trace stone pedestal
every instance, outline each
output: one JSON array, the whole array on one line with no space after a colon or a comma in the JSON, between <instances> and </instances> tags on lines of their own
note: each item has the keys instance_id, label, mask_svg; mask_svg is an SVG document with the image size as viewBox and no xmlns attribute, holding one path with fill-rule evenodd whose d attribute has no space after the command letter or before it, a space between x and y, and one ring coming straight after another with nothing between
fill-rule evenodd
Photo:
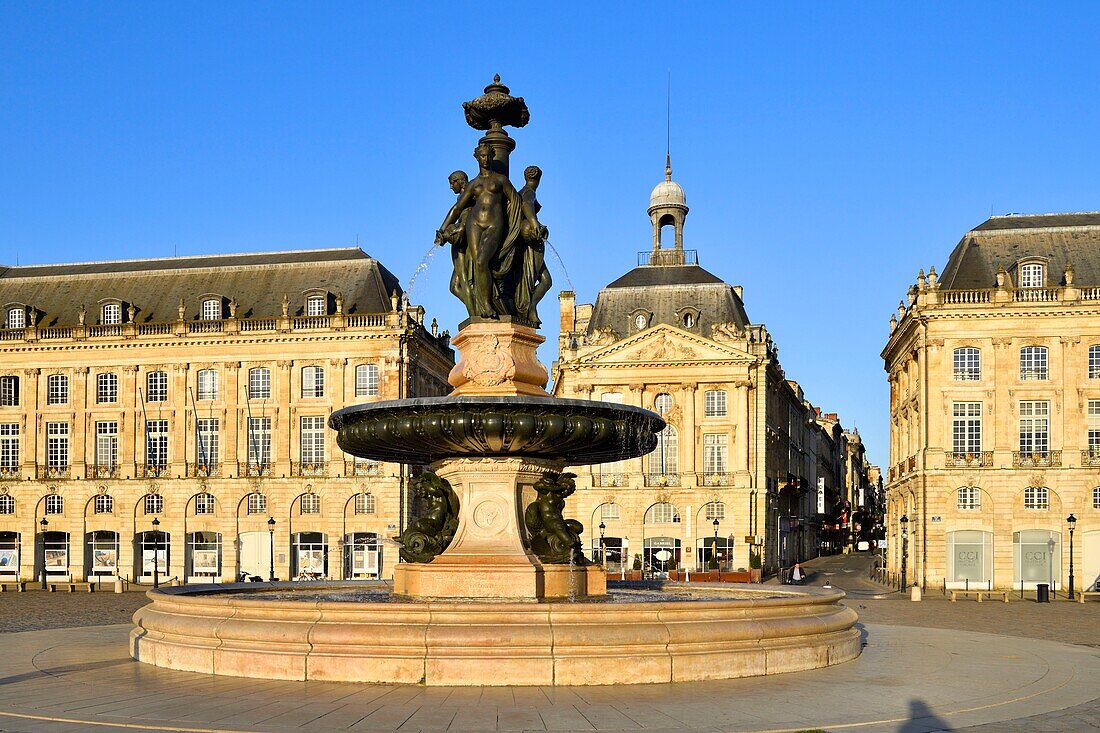
<instances>
[{"instance_id":1,"label":"stone pedestal","mask_svg":"<svg viewBox=\"0 0 1100 733\"><path fill-rule=\"evenodd\" d=\"M455 389L451 396L549 396L545 389L548 379L548 371L537 359L536 348L546 340L530 327L503 321L469 323L450 342L460 351L460 359L450 373L448 380Z\"/></svg>"},{"instance_id":2,"label":"stone pedestal","mask_svg":"<svg viewBox=\"0 0 1100 733\"><path fill-rule=\"evenodd\" d=\"M394 571L394 593L407 597L443 599L452 598L535 600L579 597L606 594L606 575L601 568L543 564L525 547L523 515L526 506L535 496L533 485L542 475L561 472L562 462L516 458L443 459L431 468L451 485L460 500L459 524L454 538L447 549L430 563L400 563Z\"/></svg>"}]
</instances>

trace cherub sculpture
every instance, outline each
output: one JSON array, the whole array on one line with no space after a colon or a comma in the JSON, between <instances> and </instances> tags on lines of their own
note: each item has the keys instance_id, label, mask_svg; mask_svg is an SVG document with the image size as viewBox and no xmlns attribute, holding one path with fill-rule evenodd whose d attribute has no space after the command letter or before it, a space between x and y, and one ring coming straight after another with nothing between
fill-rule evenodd
<instances>
[{"instance_id":1,"label":"cherub sculpture","mask_svg":"<svg viewBox=\"0 0 1100 733\"><path fill-rule=\"evenodd\" d=\"M400 557L407 562L430 562L447 548L453 538L458 526L459 500L449 483L434 472L426 471L411 480L410 486L415 496L428 504L427 512L411 523L395 540L400 546Z\"/></svg>"},{"instance_id":2,"label":"cherub sculpture","mask_svg":"<svg viewBox=\"0 0 1100 733\"><path fill-rule=\"evenodd\" d=\"M524 516L530 548L540 560L547 563L558 564L573 563L579 565L587 564L582 552L581 534L584 526L576 520L563 518L565 499L575 492L575 475L570 473L544 475L533 485L538 497L526 509Z\"/></svg>"}]
</instances>

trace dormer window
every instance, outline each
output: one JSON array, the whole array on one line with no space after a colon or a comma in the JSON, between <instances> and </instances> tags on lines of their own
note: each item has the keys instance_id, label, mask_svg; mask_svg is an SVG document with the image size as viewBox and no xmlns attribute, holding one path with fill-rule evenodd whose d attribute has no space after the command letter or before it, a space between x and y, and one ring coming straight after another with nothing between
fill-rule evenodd
<instances>
[{"instance_id":1,"label":"dormer window","mask_svg":"<svg viewBox=\"0 0 1100 733\"><path fill-rule=\"evenodd\" d=\"M1045 268L1043 264L1037 263L1028 263L1020 266L1019 270L1020 274L1020 288L1037 288L1045 286Z\"/></svg>"},{"instance_id":2,"label":"dormer window","mask_svg":"<svg viewBox=\"0 0 1100 733\"><path fill-rule=\"evenodd\" d=\"M102 306L102 322L106 325L114 325L122 323L122 308L120 303L109 303Z\"/></svg>"},{"instance_id":3,"label":"dormer window","mask_svg":"<svg viewBox=\"0 0 1100 733\"><path fill-rule=\"evenodd\" d=\"M312 295L306 298L306 316L322 316L327 315L327 298L322 295Z\"/></svg>"},{"instance_id":4,"label":"dormer window","mask_svg":"<svg viewBox=\"0 0 1100 733\"><path fill-rule=\"evenodd\" d=\"M222 304L219 299L209 298L202 301L201 314L202 320L218 320L222 318Z\"/></svg>"},{"instance_id":5,"label":"dormer window","mask_svg":"<svg viewBox=\"0 0 1100 733\"><path fill-rule=\"evenodd\" d=\"M22 306L17 307L13 307L8 310L7 321L7 328L11 329L26 328L26 309Z\"/></svg>"},{"instance_id":6,"label":"dormer window","mask_svg":"<svg viewBox=\"0 0 1100 733\"><path fill-rule=\"evenodd\" d=\"M641 331L645 329L649 326L651 315L648 311L638 310L631 314L631 325L635 331Z\"/></svg>"}]
</instances>

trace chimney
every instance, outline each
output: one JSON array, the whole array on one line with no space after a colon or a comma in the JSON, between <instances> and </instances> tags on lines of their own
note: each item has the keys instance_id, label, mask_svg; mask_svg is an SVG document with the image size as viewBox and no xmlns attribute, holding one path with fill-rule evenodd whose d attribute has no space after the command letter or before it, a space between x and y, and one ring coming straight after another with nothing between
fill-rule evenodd
<instances>
[{"instance_id":1,"label":"chimney","mask_svg":"<svg viewBox=\"0 0 1100 733\"><path fill-rule=\"evenodd\" d=\"M559 293L560 317L560 330L562 334L575 331L575 292L568 290L564 290Z\"/></svg>"}]
</instances>

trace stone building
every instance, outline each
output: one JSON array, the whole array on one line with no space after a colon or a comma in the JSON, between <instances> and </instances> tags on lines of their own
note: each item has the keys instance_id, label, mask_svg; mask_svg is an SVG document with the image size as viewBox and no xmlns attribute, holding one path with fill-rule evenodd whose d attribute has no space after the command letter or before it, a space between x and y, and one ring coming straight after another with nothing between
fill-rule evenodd
<instances>
[{"instance_id":1,"label":"stone building","mask_svg":"<svg viewBox=\"0 0 1100 733\"><path fill-rule=\"evenodd\" d=\"M1038 583L1066 584L1070 570L1068 515L1078 520L1074 545L1076 589L1094 584L1100 572L1100 214L1096 213L994 216L963 236L940 274L922 271L891 319L891 332L883 354L891 392L891 457L886 482L890 568L899 572L904 558L909 581L934 586L1034 588Z\"/></svg>"},{"instance_id":2,"label":"stone building","mask_svg":"<svg viewBox=\"0 0 1100 733\"><path fill-rule=\"evenodd\" d=\"M640 459L576 468L578 490L569 503L569 511L585 525L586 550L599 557L602 542L611 571L641 563L658 571L706 569L716 554L723 568L748 569L761 556L764 570L774 570L818 553L821 547L819 532L826 510L819 512L815 491L820 463L830 475L822 485L831 491L843 478L843 448L838 448L841 430L823 429L797 383L786 380L772 337L765 326L749 321L740 286L731 285L699 266L697 251L684 248L683 230L688 208L682 187L671 179L671 166L666 166L666 178L653 190L648 211L653 230L651 249L639 254L639 265L602 289L593 304L577 304L573 292L560 293L561 329L558 358L552 369L554 395L628 404L653 409L669 421L654 452Z\"/></svg>"},{"instance_id":3,"label":"stone building","mask_svg":"<svg viewBox=\"0 0 1100 733\"><path fill-rule=\"evenodd\" d=\"M4 268L0 274L1 318L0 343L0 578L69 579L151 578L159 554L159 575L192 582L234 579L242 572L255 576L389 577L397 551L383 539L397 533L404 520L406 467L353 460L339 450L325 422L332 411L358 402L448 393L446 378L454 359L446 338L423 328L423 309L404 305L398 280L373 258L356 248Z\"/></svg>"}]
</instances>

